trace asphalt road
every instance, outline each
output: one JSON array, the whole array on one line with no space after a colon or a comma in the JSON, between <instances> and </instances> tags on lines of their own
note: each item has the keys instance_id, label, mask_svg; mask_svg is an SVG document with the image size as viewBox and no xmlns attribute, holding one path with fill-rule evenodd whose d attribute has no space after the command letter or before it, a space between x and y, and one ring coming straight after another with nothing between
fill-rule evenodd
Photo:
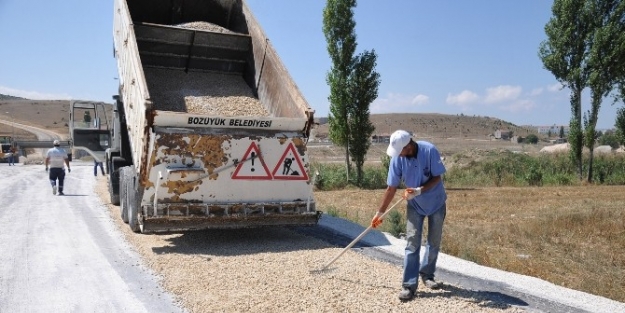
<instances>
[{"instance_id":1,"label":"asphalt road","mask_svg":"<svg viewBox=\"0 0 625 313\"><path fill-rule=\"evenodd\" d=\"M72 172L67 174L65 190L65 196L54 196L43 165L16 165L0 164L0 200L0 313L32 312L184 312L158 284L158 278L148 269L141 265L139 256L128 247L108 215L108 211L94 193L95 182L91 163L72 162Z\"/></svg>"}]
</instances>

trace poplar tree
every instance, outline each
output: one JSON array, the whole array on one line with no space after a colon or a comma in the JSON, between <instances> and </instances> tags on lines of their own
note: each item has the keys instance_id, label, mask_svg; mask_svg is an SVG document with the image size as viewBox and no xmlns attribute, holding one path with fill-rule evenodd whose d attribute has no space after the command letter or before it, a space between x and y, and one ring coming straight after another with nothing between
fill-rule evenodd
<instances>
[{"instance_id":1,"label":"poplar tree","mask_svg":"<svg viewBox=\"0 0 625 313\"><path fill-rule=\"evenodd\" d=\"M586 0L554 0L552 7L552 16L544 28L548 38L539 45L539 56L545 68L550 71L561 84L570 89L571 118L568 139L570 146L571 157L578 167L579 178L582 179L582 149L583 145L581 96L583 89L587 87L589 78L588 61L589 48L588 41L593 28L592 16L589 12Z\"/></svg>"},{"instance_id":2,"label":"poplar tree","mask_svg":"<svg viewBox=\"0 0 625 313\"><path fill-rule=\"evenodd\" d=\"M378 97L378 89L380 82L380 75L375 70L377 57L374 50L364 52L355 59L354 68L349 83L350 94L352 98L352 105L348 111L350 117L348 121L350 132L350 138L351 146L349 150L350 155L356 166L357 172L357 182L359 186L362 183L363 173L363 167L366 155L371 143L370 139L375 129L370 120L370 104Z\"/></svg>"},{"instance_id":3,"label":"poplar tree","mask_svg":"<svg viewBox=\"0 0 625 313\"><path fill-rule=\"evenodd\" d=\"M370 138L375 129L370 120L370 104L378 97L378 87L380 83L380 76L375 70L377 58L374 50L364 52L354 58L356 46L355 23L353 16L353 9L356 5L356 0L328 0L323 13L323 31L328 45L327 49L332 61L332 67L327 76L327 82L330 87L330 110L328 118L330 139L337 145L345 148L345 157L347 178L349 182L351 169L350 158L355 162L357 170L357 185L361 184L365 157L370 146Z\"/></svg>"},{"instance_id":4,"label":"poplar tree","mask_svg":"<svg viewBox=\"0 0 625 313\"><path fill-rule=\"evenodd\" d=\"M625 60L625 2L618 0L588 0L589 11L595 24L591 26L593 30L589 38L589 53L588 57L589 73L589 85L591 93L591 109L584 115L584 144L589 150L588 172L587 181L592 183L593 177L594 147L597 137L596 125L601 104L617 85L620 77L623 77Z\"/></svg>"},{"instance_id":5,"label":"poplar tree","mask_svg":"<svg viewBox=\"0 0 625 313\"><path fill-rule=\"evenodd\" d=\"M349 137L350 137L348 120L349 116L348 108L350 103L350 98L348 86L348 81L352 70L353 58L356 46L355 23L353 19L353 8L356 4L356 0L327 0L326 6L323 12L323 30L327 43L327 49L333 65L327 75L326 80L330 88L330 94L328 98L330 104L328 120L329 126L329 136L334 144L345 148L345 156L347 179L349 180L350 163L349 156Z\"/></svg>"}]
</instances>

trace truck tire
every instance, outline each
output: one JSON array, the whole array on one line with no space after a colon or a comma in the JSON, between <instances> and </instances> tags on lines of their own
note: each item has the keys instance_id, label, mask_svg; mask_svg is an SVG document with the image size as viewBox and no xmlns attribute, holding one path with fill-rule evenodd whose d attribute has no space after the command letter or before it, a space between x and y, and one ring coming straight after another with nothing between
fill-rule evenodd
<instances>
[{"instance_id":1,"label":"truck tire","mask_svg":"<svg viewBox=\"0 0 625 313\"><path fill-rule=\"evenodd\" d=\"M123 222L128 223L128 210L127 191L128 179L129 181L128 174L128 167L124 167L119 170L120 174L119 199L120 197L120 215Z\"/></svg>"},{"instance_id":2,"label":"truck tire","mask_svg":"<svg viewBox=\"0 0 625 313\"><path fill-rule=\"evenodd\" d=\"M114 171L111 171L108 178L108 188L109 192L110 200L113 205L118 205L120 204L120 200L118 190L116 193L115 188L113 182L115 180L119 181L119 173ZM108 162L111 163L113 162Z\"/></svg>"},{"instance_id":3,"label":"truck tire","mask_svg":"<svg viewBox=\"0 0 625 313\"><path fill-rule=\"evenodd\" d=\"M135 176L135 172L133 167L128 167L126 173L127 173L126 177L128 178L126 185L127 189L126 194L127 199L128 217L128 223L130 227L133 232L137 233L141 232L140 223L141 218L139 208L138 198L137 181Z\"/></svg>"},{"instance_id":4,"label":"truck tire","mask_svg":"<svg viewBox=\"0 0 625 313\"><path fill-rule=\"evenodd\" d=\"M110 172L108 181L109 183L109 192L112 205L119 205L120 203L119 191L120 179L120 173L119 169L124 165L124 159L120 157L112 157L109 162Z\"/></svg>"}]
</instances>

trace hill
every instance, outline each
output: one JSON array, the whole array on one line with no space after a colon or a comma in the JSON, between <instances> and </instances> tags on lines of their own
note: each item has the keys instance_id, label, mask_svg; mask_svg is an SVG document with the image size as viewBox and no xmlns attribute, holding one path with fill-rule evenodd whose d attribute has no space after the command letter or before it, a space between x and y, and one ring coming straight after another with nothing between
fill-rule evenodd
<instances>
[{"instance_id":1,"label":"hill","mask_svg":"<svg viewBox=\"0 0 625 313\"><path fill-rule=\"evenodd\" d=\"M389 136L394 130L401 129L414 133L415 137L430 138L454 138L477 139L490 139L496 130L507 130L512 131L513 135L525 137L529 134L537 134L536 128L528 126L519 126L500 119L486 116L450 115L434 113L396 113L394 114L371 114L370 119L376 130L373 135L385 136ZM318 139L325 139L328 135L328 129L327 118L318 118L319 123L312 133Z\"/></svg>"},{"instance_id":2,"label":"hill","mask_svg":"<svg viewBox=\"0 0 625 313\"><path fill-rule=\"evenodd\" d=\"M28 99L12 96L8 95L0 94L0 100L28 100Z\"/></svg>"},{"instance_id":3,"label":"hill","mask_svg":"<svg viewBox=\"0 0 625 313\"><path fill-rule=\"evenodd\" d=\"M68 123L69 115L69 100L41 100L13 99L9 100L5 99L0 100L0 119L28 125L32 125L53 131L63 135L68 135L69 131ZM15 132L16 137L28 136L31 133L0 123L0 133L5 134Z\"/></svg>"},{"instance_id":4,"label":"hill","mask_svg":"<svg viewBox=\"0 0 625 313\"><path fill-rule=\"evenodd\" d=\"M496 130L511 130L513 135L525 137L529 134L537 134L536 129L529 126L519 126L497 118L485 116L451 115L432 113L395 113L393 114L371 114L371 121L376 129L373 135L384 136L389 136L394 130L401 129L414 133L416 138L448 138L471 139L490 139ZM13 117L16 122L33 123L54 131L68 132L67 124L69 113L69 100L31 100L0 94L0 116L9 120ZM313 139L325 140L328 135L328 128L327 117L316 117L317 124L312 133Z\"/></svg>"},{"instance_id":5,"label":"hill","mask_svg":"<svg viewBox=\"0 0 625 313\"><path fill-rule=\"evenodd\" d=\"M445 157L462 151L473 150L469 153L474 156L490 150L501 149L514 151L537 152L545 143L530 146L504 140L493 140L492 135L497 129L507 129L512 131L513 135L524 136L531 133L536 133L535 128L524 126L518 126L500 119L484 116L450 115L431 113L408 113L404 114L371 114L371 120L376 129L375 134L383 136L388 134L397 129L402 129L413 132L416 139L430 141L437 145ZM16 123L38 126L58 133L64 136L68 136L69 100L12 100L0 100L0 119L9 120L14 119ZM315 143L327 138L328 130L327 118L316 118L319 123L313 128L310 149L311 158L321 161L340 161L344 159L344 151L340 148L326 145L316 146ZM34 135L28 132L0 123L0 134L7 135L14 132L16 137L24 139ZM376 143L370 149L367 159L374 162L379 161L385 150L386 143Z\"/></svg>"}]
</instances>

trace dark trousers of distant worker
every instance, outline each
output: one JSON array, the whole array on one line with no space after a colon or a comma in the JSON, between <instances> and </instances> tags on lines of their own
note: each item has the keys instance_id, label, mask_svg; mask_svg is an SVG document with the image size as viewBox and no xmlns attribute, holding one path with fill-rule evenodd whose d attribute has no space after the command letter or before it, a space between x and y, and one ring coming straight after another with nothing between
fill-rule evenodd
<instances>
[{"instance_id":1,"label":"dark trousers of distant worker","mask_svg":"<svg viewBox=\"0 0 625 313\"><path fill-rule=\"evenodd\" d=\"M58 191L59 193L63 193L63 189L65 174L65 170L62 168L50 168L49 171L49 177L52 187L55 187L57 184L57 179L58 181Z\"/></svg>"},{"instance_id":2,"label":"dark trousers of distant worker","mask_svg":"<svg viewBox=\"0 0 625 313\"><path fill-rule=\"evenodd\" d=\"M103 166L103 163L101 162L94 161L94 176L97 176L97 172L98 166L101 170L101 174L104 176L105 174Z\"/></svg>"}]
</instances>

